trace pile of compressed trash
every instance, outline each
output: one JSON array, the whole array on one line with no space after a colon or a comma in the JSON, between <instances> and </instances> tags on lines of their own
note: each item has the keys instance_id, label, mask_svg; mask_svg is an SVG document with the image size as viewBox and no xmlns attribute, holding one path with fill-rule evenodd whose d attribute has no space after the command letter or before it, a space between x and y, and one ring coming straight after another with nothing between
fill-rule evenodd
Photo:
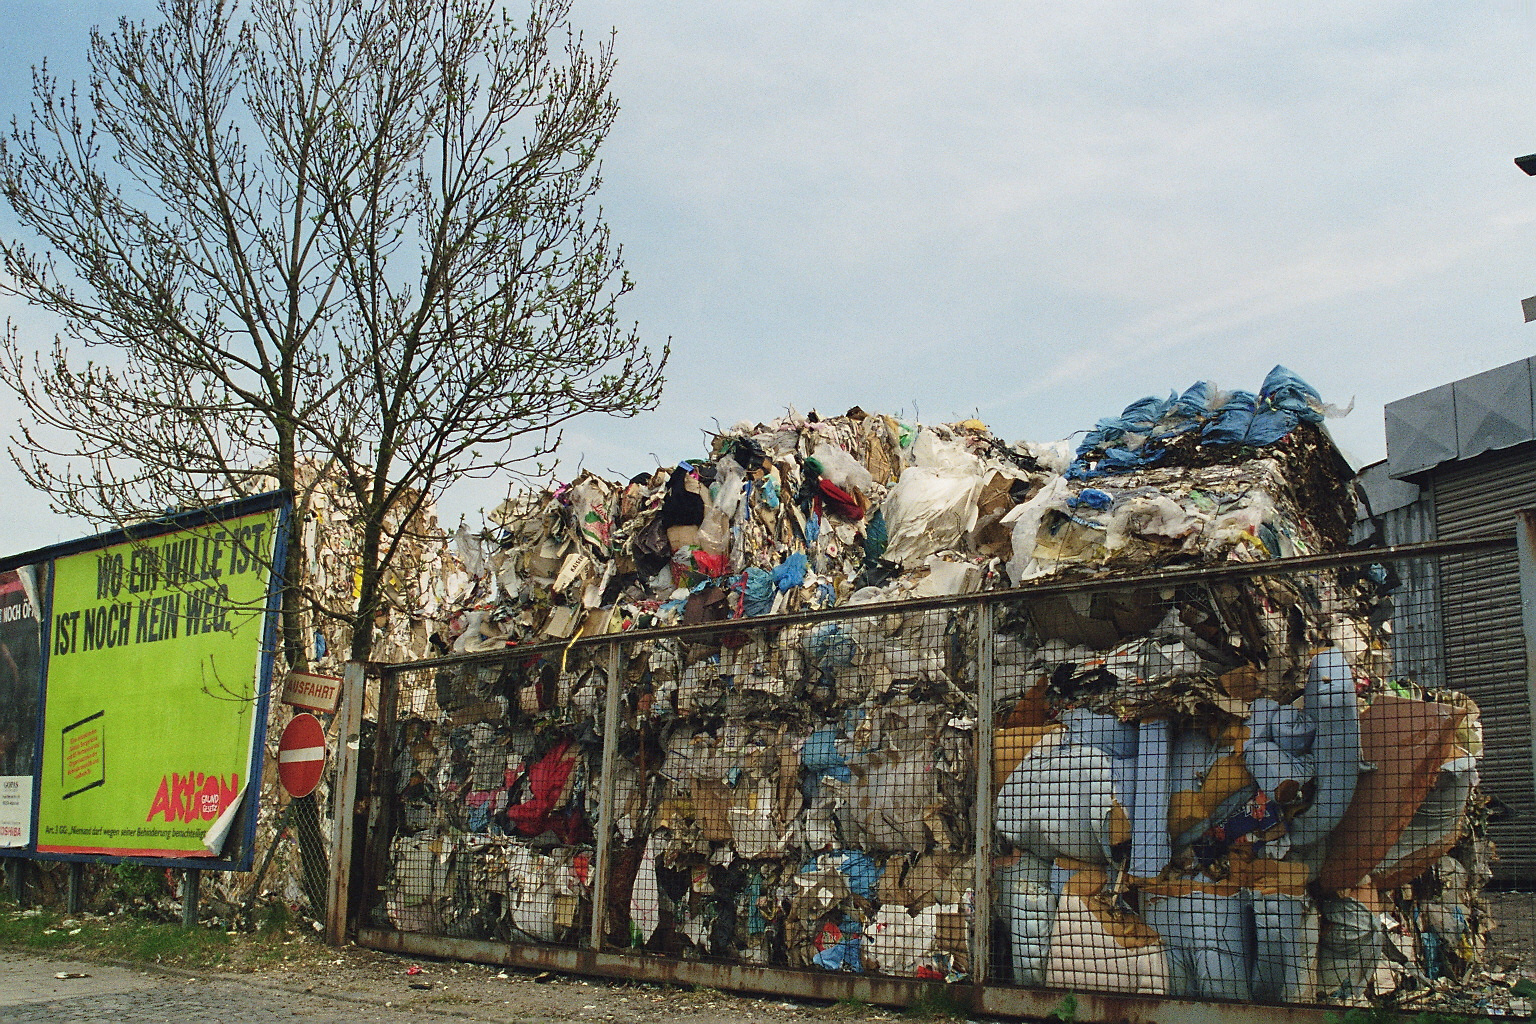
<instances>
[{"instance_id":1,"label":"pile of compressed trash","mask_svg":"<svg viewBox=\"0 0 1536 1024\"><path fill-rule=\"evenodd\" d=\"M1216 677L1178 647L1196 639L1164 623L1139 640L1098 656L1053 642L1019 657L994 748L997 831L1012 847L998 875L996 912L1009 930L1014 980L1060 987L1282 1002L1356 999L1415 990L1439 978L1460 979L1477 961L1488 926L1476 893L1487 878L1487 850L1475 836L1477 765L1481 744L1476 705L1454 694L1421 695L1405 683L1370 676L1349 649L1330 648L1304 661L1305 679L1276 685L1238 667Z\"/></svg>"},{"instance_id":2,"label":"pile of compressed trash","mask_svg":"<svg viewBox=\"0 0 1536 1024\"><path fill-rule=\"evenodd\" d=\"M1277 367L1259 393L1222 393L1203 383L1164 399L1146 399L1091 431L1074 454L1059 444L1004 443L977 421L929 427L856 409L834 419L791 414L769 424L741 425L716 437L710 457L616 484L588 472L567 485L507 501L490 516L501 529L490 552L462 525L455 544L475 587L451 630L453 651L471 652L580 635L1005 587L1071 569L1089 573L1180 563L1262 559L1340 549L1353 519L1349 469L1319 426L1323 408L1314 390Z\"/></svg>"},{"instance_id":3,"label":"pile of compressed trash","mask_svg":"<svg viewBox=\"0 0 1536 1024\"><path fill-rule=\"evenodd\" d=\"M472 595L437 641L445 652L502 652L502 658L442 665L404 685L394 768L401 805L384 914L400 930L544 941L571 940L590 919L607 666L601 655L520 646L625 631L607 914L609 941L668 954L954 980L967 976L976 906L977 642L975 613L963 606L882 610L887 602L1024 586L1000 611L992 670L993 978L1026 985L1270 1001L1361 1000L1462 976L1476 960L1488 926L1478 900L1489 852L1477 837L1478 709L1460 694L1426 693L1393 673L1383 582L1367 571L1273 574L1140 590L1099 585L1156 568L1255 562L1343 550L1354 514L1349 471L1320 424L1325 409L1315 391L1278 366L1255 395L1198 385L1100 422L1077 447L1002 442L976 421L932 427L854 410L841 417L791 416L718 434L709 457L618 484L592 476L501 506L489 546L463 528L455 540ZM869 615L752 625L759 616L867 605ZM647 626L724 623L718 632L647 638ZM1029 592L1030 581L1075 581L1086 589Z\"/></svg>"}]
</instances>

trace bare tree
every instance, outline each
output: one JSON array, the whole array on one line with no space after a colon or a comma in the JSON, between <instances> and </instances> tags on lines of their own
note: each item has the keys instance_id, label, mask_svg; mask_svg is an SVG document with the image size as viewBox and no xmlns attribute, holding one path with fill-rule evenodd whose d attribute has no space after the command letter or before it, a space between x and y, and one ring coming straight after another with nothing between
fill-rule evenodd
<instances>
[{"instance_id":1,"label":"bare tree","mask_svg":"<svg viewBox=\"0 0 1536 1024\"><path fill-rule=\"evenodd\" d=\"M313 480L339 480L357 516L360 593L349 607L317 609L351 621L354 657L367 658L384 576L419 506L463 476L530 467L556 447L559 424L585 413L630 415L658 401L667 351L654 355L617 320L615 302L632 287L594 198L601 182L597 153L614 121L611 40L590 51L569 23L570 0L534 0L525 23L513 22L493 0L163 0L161 23L92 33L87 84L65 88L43 68L35 73L32 112L0 141L0 185L28 238L0 238L1 287L60 317L64 329L48 352L33 351L12 322L0 346L0 376L29 410L10 452L30 484L48 494L56 510L108 523L203 505L277 483L296 492L301 513ZM289 663L301 665L300 590L289 590L283 622ZM292 547L285 579L301 579L298 546Z\"/></svg>"}]
</instances>

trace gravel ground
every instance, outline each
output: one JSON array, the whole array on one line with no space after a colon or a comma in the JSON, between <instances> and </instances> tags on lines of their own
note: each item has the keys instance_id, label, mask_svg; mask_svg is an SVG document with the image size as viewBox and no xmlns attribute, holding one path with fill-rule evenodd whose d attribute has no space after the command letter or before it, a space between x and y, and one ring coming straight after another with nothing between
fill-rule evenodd
<instances>
[{"instance_id":1,"label":"gravel ground","mask_svg":"<svg viewBox=\"0 0 1536 1024\"><path fill-rule=\"evenodd\" d=\"M175 969L71 959L0 949L0 1022L74 1021L173 1022L227 1021L404 1022L488 1021L557 1024L612 1021L684 1024L744 1024L748 1022L836 1022L897 1020L898 1012L865 1006L842 1006L742 997L714 991L516 971L475 964L412 959L350 946L338 951L308 942L293 944L289 960L250 972ZM1501 1017L1528 1017L1531 1003L1509 991L1523 977L1536 978L1536 893L1487 893L1494 919L1486 964L1471 990L1429 998L1425 1007L1453 1002Z\"/></svg>"},{"instance_id":2,"label":"gravel ground","mask_svg":"<svg viewBox=\"0 0 1536 1024\"><path fill-rule=\"evenodd\" d=\"M75 960L0 949L0 1022L70 1021L177 1022L264 1022L300 1019L326 1024L356 1021L428 1024L462 1020L553 1024L572 1022L675 1022L679 1024L742 1024L746 1022L879 1021L896 1019L896 1013L871 1007L830 1006L745 998L709 990L689 990L634 983L610 983L473 965L422 961L355 948L337 950L318 948L304 963L246 973L186 970Z\"/></svg>"}]
</instances>

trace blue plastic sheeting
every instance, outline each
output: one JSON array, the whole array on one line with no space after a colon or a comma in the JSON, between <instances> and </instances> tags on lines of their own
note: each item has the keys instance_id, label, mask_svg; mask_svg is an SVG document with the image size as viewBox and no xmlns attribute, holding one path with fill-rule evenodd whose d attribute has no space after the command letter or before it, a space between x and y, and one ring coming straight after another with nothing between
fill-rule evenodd
<instances>
[{"instance_id":1,"label":"blue plastic sheeting","mask_svg":"<svg viewBox=\"0 0 1536 1024\"><path fill-rule=\"evenodd\" d=\"M1235 393L1221 411L1224 415L1239 395L1252 399L1252 408L1244 422L1240 412L1230 416L1219 431L1214 431L1209 425L1203 433L1203 440L1210 443L1239 443L1260 447L1275 443L1290 433L1300 421L1318 422L1322 419L1320 394L1284 366L1276 366L1268 374L1258 396L1250 396L1245 392Z\"/></svg>"},{"instance_id":2,"label":"blue plastic sheeting","mask_svg":"<svg viewBox=\"0 0 1536 1024\"><path fill-rule=\"evenodd\" d=\"M767 929L767 922L758 904L759 899L763 896L765 890L761 873L758 869L754 868L748 885L743 892L743 902L747 909L747 929L749 935L763 935Z\"/></svg>"},{"instance_id":3,"label":"blue plastic sheeting","mask_svg":"<svg viewBox=\"0 0 1536 1024\"><path fill-rule=\"evenodd\" d=\"M768 571L752 566L745 571L744 594L744 611L747 616L757 616L769 613L772 608L776 591L776 585L773 575Z\"/></svg>"},{"instance_id":4,"label":"blue plastic sheeting","mask_svg":"<svg viewBox=\"0 0 1536 1024\"><path fill-rule=\"evenodd\" d=\"M1251 897L1256 943L1254 953L1252 998L1260 1002L1288 1002L1309 1000L1315 997L1315 983L1311 965L1305 951L1317 946L1316 920L1311 918L1310 900L1290 895L1254 892Z\"/></svg>"},{"instance_id":5,"label":"blue plastic sheeting","mask_svg":"<svg viewBox=\"0 0 1536 1024\"><path fill-rule=\"evenodd\" d=\"M1306 712L1318 724L1312 746L1317 772L1315 797L1308 811L1295 817L1290 824L1290 836L1295 847L1304 848L1323 840L1341 821L1353 797L1362 761L1358 708L1354 678L1342 651L1330 647L1312 658L1304 695Z\"/></svg>"},{"instance_id":6,"label":"blue plastic sheeting","mask_svg":"<svg viewBox=\"0 0 1536 1024\"><path fill-rule=\"evenodd\" d=\"M857 851L840 851L831 854L840 872L848 876L849 887L854 894L872 901L876 895L876 889L885 867L873 860L868 854Z\"/></svg>"},{"instance_id":7,"label":"blue plastic sheeting","mask_svg":"<svg viewBox=\"0 0 1536 1024\"><path fill-rule=\"evenodd\" d=\"M1138 435L1144 437L1151 434L1164 413L1179 399L1176 394L1171 393L1165 400L1150 395L1126 407L1119 416L1101 419L1085 437L1078 450L1079 457L1089 452L1101 449L1109 450L1120 447L1115 443L1123 440L1127 435Z\"/></svg>"},{"instance_id":8,"label":"blue plastic sheeting","mask_svg":"<svg viewBox=\"0 0 1536 1024\"><path fill-rule=\"evenodd\" d=\"M839 927L843 938L838 942L817 953L813 958L815 965L824 969L833 971L844 970L857 973L862 973L861 953L862 927L856 920L845 917L844 923Z\"/></svg>"},{"instance_id":9,"label":"blue plastic sheeting","mask_svg":"<svg viewBox=\"0 0 1536 1024\"><path fill-rule=\"evenodd\" d=\"M837 731L831 727L814 731L807 739L801 752L801 763L808 773L808 778L817 781L825 775L841 781L851 781L852 773L843 754L837 750Z\"/></svg>"},{"instance_id":10,"label":"blue plastic sheeting","mask_svg":"<svg viewBox=\"0 0 1536 1024\"><path fill-rule=\"evenodd\" d=\"M1129 405L1119 416L1103 419L1085 436L1066 475L1071 479L1088 479L1136 470L1155 464L1164 453L1166 441L1192 430L1200 430L1202 444L1242 444L1262 448L1285 438L1301 421L1320 422L1322 402L1319 393L1285 366L1276 366L1269 372L1258 394L1234 390L1217 406L1218 392L1211 382L1197 382L1181 394L1170 394L1166 399L1150 396Z\"/></svg>"},{"instance_id":11,"label":"blue plastic sheeting","mask_svg":"<svg viewBox=\"0 0 1536 1024\"><path fill-rule=\"evenodd\" d=\"M1224 444L1229 443L1244 443L1253 421L1259 397L1248 391L1237 391L1230 394L1227 400L1213 415L1201 432L1202 443Z\"/></svg>"},{"instance_id":12,"label":"blue plastic sheeting","mask_svg":"<svg viewBox=\"0 0 1536 1024\"><path fill-rule=\"evenodd\" d=\"M831 622L820 625L803 639L802 648L817 666L823 669L850 667L857 650L857 645L854 639L845 632L839 623Z\"/></svg>"},{"instance_id":13,"label":"blue plastic sheeting","mask_svg":"<svg viewBox=\"0 0 1536 1024\"><path fill-rule=\"evenodd\" d=\"M874 564L883 556L888 545L888 528L881 509L877 508L866 520L864 546L866 564Z\"/></svg>"},{"instance_id":14,"label":"blue plastic sheeting","mask_svg":"<svg viewBox=\"0 0 1536 1024\"><path fill-rule=\"evenodd\" d=\"M1121 722L1113 715L1095 712L1084 708L1070 708L1059 714L1059 720L1071 733L1072 742L1094 748L1115 759L1134 758L1138 751L1138 724Z\"/></svg>"},{"instance_id":15,"label":"blue plastic sheeting","mask_svg":"<svg viewBox=\"0 0 1536 1024\"><path fill-rule=\"evenodd\" d=\"M1127 449L1116 448L1105 451L1098 461L1097 475L1112 473L1130 472L1147 466L1157 461L1163 454L1162 448L1132 451Z\"/></svg>"},{"instance_id":16,"label":"blue plastic sheeting","mask_svg":"<svg viewBox=\"0 0 1536 1024\"><path fill-rule=\"evenodd\" d=\"M1252 998L1251 974L1256 942L1252 920L1251 896L1247 893L1229 896L1195 892L1188 895L1149 900L1142 916L1166 943L1170 980L1170 996L1177 998L1209 998L1247 1000Z\"/></svg>"},{"instance_id":17,"label":"blue plastic sheeting","mask_svg":"<svg viewBox=\"0 0 1536 1024\"><path fill-rule=\"evenodd\" d=\"M1176 400L1172 403L1168 411L1168 418L1176 422L1203 419L1209 415L1216 393L1214 385L1207 381L1200 381L1191 386ZM1187 423L1175 432L1181 432L1189 427Z\"/></svg>"},{"instance_id":18,"label":"blue plastic sheeting","mask_svg":"<svg viewBox=\"0 0 1536 1024\"><path fill-rule=\"evenodd\" d=\"M1317 720L1303 710L1265 698L1253 700L1249 722L1250 736L1244 750L1245 763L1258 788L1270 798L1276 798L1281 785L1287 780L1300 780L1314 777L1317 769L1311 753L1317 728Z\"/></svg>"},{"instance_id":19,"label":"blue plastic sheeting","mask_svg":"<svg viewBox=\"0 0 1536 1024\"><path fill-rule=\"evenodd\" d=\"M1119 416L1100 420L1093 432L1100 436L1101 441L1113 441L1122 439L1127 435L1149 435L1170 407L1177 401L1179 396L1174 392L1166 398L1151 396L1145 397L1126 407Z\"/></svg>"},{"instance_id":20,"label":"blue plastic sheeting","mask_svg":"<svg viewBox=\"0 0 1536 1024\"><path fill-rule=\"evenodd\" d=\"M1131 809L1133 835L1130 868L1131 873L1140 877L1156 877L1173 857L1168 822L1172 788L1170 775L1173 729L1171 721L1165 718L1151 718L1140 723L1137 739L1137 754L1133 772L1133 801Z\"/></svg>"},{"instance_id":21,"label":"blue plastic sheeting","mask_svg":"<svg viewBox=\"0 0 1536 1024\"><path fill-rule=\"evenodd\" d=\"M1287 368L1276 365L1266 377L1260 393L1266 408L1277 409L1295 413L1299 418L1312 422L1321 422L1321 396L1316 390Z\"/></svg>"},{"instance_id":22,"label":"blue plastic sheeting","mask_svg":"<svg viewBox=\"0 0 1536 1024\"><path fill-rule=\"evenodd\" d=\"M1097 511L1107 511L1113 503L1113 496L1106 491L1096 488L1085 488L1082 492L1068 499L1067 504L1070 508L1084 507Z\"/></svg>"},{"instance_id":23,"label":"blue plastic sheeting","mask_svg":"<svg viewBox=\"0 0 1536 1024\"><path fill-rule=\"evenodd\" d=\"M799 586L803 583L808 570L808 561L806 555L802 552L794 552L786 558L784 562L771 571L771 576L775 584L780 591L787 591Z\"/></svg>"}]
</instances>

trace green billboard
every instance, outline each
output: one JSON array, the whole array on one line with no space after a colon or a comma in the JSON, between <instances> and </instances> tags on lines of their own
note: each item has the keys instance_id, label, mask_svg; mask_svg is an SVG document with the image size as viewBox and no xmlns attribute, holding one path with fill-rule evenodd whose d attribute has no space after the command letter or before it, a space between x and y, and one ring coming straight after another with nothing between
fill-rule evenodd
<instances>
[{"instance_id":1,"label":"green billboard","mask_svg":"<svg viewBox=\"0 0 1536 1024\"><path fill-rule=\"evenodd\" d=\"M142 534L54 557L46 650L42 743L37 778L35 850L38 854L224 859L228 826L242 807L254 808L251 772L260 769L271 645L271 568L279 552L280 508L268 506L223 518L204 516L191 525L150 536Z\"/></svg>"}]
</instances>

